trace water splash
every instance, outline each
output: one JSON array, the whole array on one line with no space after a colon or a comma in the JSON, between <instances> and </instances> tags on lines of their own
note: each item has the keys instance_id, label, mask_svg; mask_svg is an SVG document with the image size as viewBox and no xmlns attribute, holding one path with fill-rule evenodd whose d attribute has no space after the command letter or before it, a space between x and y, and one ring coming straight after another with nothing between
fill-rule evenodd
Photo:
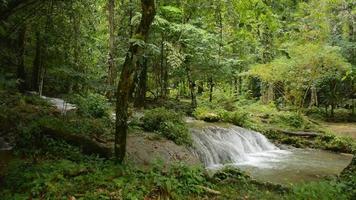
<instances>
[{"instance_id":1,"label":"water splash","mask_svg":"<svg viewBox=\"0 0 356 200\"><path fill-rule=\"evenodd\" d=\"M270 142L268 140L265 136L257 132L241 128L241 127L234 126L226 128L215 126L209 126L201 130L195 129L192 130L193 134L193 138L195 145L195 152L200 158L207 168L216 168L226 164L239 165L248 165L263 168L267 168L271 166L267 163L273 162L277 162L290 154L290 152L280 149Z\"/></svg>"},{"instance_id":2,"label":"water splash","mask_svg":"<svg viewBox=\"0 0 356 200\"><path fill-rule=\"evenodd\" d=\"M68 111L77 109L75 108L77 107L73 104L71 104L62 99L56 98L54 98L43 96L40 97L48 101L55 107L60 111L63 113L66 113Z\"/></svg>"}]
</instances>

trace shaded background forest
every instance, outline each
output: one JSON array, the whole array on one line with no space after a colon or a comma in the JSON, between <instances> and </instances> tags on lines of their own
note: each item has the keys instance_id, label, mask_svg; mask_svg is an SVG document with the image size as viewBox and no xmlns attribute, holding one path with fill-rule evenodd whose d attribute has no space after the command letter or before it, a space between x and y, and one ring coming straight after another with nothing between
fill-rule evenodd
<instances>
[{"instance_id":1,"label":"shaded background forest","mask_svg":"<svg viewBox=\"0 0 356 200\"><path fill-rule=\"evenodd\" d=\"M50 1L20 0L1 2L1 86L36 91L49 96L64 96L88 93L102 94L112 100L118 73L121 69L130 42L144 46L144 58L141 62L143 71L136 72L134 93L138 105L142 106L142 95L155 99L178 98L191 98L194 107L196 96L204 95L211 101L219 100L223 96L237 99L261 99L263 103L274 102L280 107L290 106L296 109L316 106L325 110L325 115L333 116L335 108L345 108L354 114L355 84L355 2L346 0L300 1L296 0L284 1L255 0L247 1L157 1L157 12L147 44L132 34L140 21L140 7L137 1Z\"/></svg>"}]
</instances>

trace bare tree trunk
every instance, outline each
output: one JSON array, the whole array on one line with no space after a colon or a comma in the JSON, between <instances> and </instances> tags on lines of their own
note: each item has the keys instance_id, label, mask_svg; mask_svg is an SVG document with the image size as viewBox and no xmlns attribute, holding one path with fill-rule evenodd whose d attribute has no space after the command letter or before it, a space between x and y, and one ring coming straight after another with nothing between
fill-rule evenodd
<instances>
[{"instance_id":1,"label":"bare tree trunk","mask_svg":"<svg viewBox=\"0 0 356 200\"><path fill-rule=\"evenodd\" d=\"M213 98L214 83L213 78L210 76L208 81L209 85L209 102L212 102Z\"/></svg>"},{"instance_id":2,"label":"bare tree trunk","mask_svg":"<svg viewBox=\"0 0 356 200\"><path fill-rule=\"evenodd\" d=\"M44 46L44 48L43 55L41 59L41 63L39 71L39 79L38 92L40 96L42 96L44 83L44 79L46 71L45 64L46 57L48 56L49 52L48 46ZM52 23L51 15L53 10L53 0L51 0L50 8L48 8L47 12L47 16L45 28L44 35L44 40L46 43L49 39L48 34L50 27L50 26Z\"/></svg>"},{"instance_id":3,"label":"bare tree trunk","mask_svg":"<svg viewBox=\"0 0 356 200\"><path fill-rule=\"evenodd\" d=\"M126 144L128 124L127 125L128 115L129 97L131 96L130 91L133 85L133 78L134 74L138 69L137 62L142 56L143 48L137 44L131 43L129 49L127 53L120 77L120 79L117 90L116 115L116 120L115 143L115 157L118 163L122 163L124 159L126 152ZM155 16L155 0L141 0L142 11L142 15L140 23L134 35L140 38L142 38L146 41L149 34L149 30Z\"/></svg>"},{"instance_id":4,"label":"bare tree trunk","mask_svg":"<svg viewBox=\"0 0 356 200\"><path fill-rule=\"evenodd\" d=\"M163 80L164 96L165 100L168 96L169 94L169 88L168 90L169 84L169 74L168 61L166 58L165 62L165 66L163 76Z\"/></svg>"},{"instance_id":5,"label":"bare tree trunk","mask_svg":"<svg viewBox=\"0 0 356 200\"><path fill-rule=\"evenodd\" d=\"M110 100L113 96L113 89L115 85L116 74L115 53L115 43L116 45L115 38L115 0L108 0L108 6L107 4L108 9L108 13L109 31L109 47L108 66L108 75L107 80L109 87L109 89L107 93L107 96Z\"/></svg>"},{"instance_id":6,"label":"bare tree trunk","mask_svg":"<svg viewBox=\"0 0 356 200\"><path fill-rule=\"evenodd\" d=\"M189 85L191 100L191 104L192 108L196 108L197 107L197 103L195 91L196 85L195 81L192 79L191 70L187 65L186 67L186 71Z\"/></svg>"},{"instance_id":7,"label":"bare tree trunk","mask_svg":"<svg viewBox=\"0 0 356 200\"><path fill-rule=\"evenodd\" d=\"M41 38L40 31L36 31L36 49L35 56L33 64L32 79L32 85L31 83L32 90L37 91L38 93L39 87L39 79L40 71L42 67L42 47L42 43Z\"/></svg>"},{"instance_id":8,"label":"bare tree trunk","mask_svg":"<svg viewBox=\"0 0 356 200\"><path fill-rule=\"evenodd\" d=\"M164 35L162 32L161 37L161 45L160 49L161 47L160 63L160 77L159 81L160 85L160 91L161 95L160 93L161 98L165 99L164 78L164 55L165 51L164 46Z\"/></svg>"},{"instance_id":9,"label":"bare tree trunk","mask_svg":"<svg viewBox=\"0 0 356 200\"><path fill-rule=\"evenodd\" d=\"M205 82L202 81L198 82L197 87L197 94L200 95L204 92L204 83Z\"/></svg>"},{"instance_id":10,"label":"bare tree trunk","mask_svg":"<svg viewBox=\"0 0 356 200\"><path fill-rule=\"evenodd\" d=\"M316 86L313 84L311 87L311 98L310 102L309 107L310 108L314 106L318 106L317 90Z\"/></svg>"},{"instance_id":11,"label":"bare tree trunk","mask_svg":"<svg viewBox=\"0 0 356 200\"><path fill-rule=\"evenodd\" d=\"M143 57L142 60L140 73L138 77L138 84L136 92L134 105L136 108L140 108L144 107L147 88L147 75L148 65L147 67L148 61L146 57Z\"/></svg>"},{"instance_id":12,"label":"bare tree trunk","mask_svg":"<svg viewBox=\"0 0 356 200\"><path fill-rule=\"evenodd\" d=\"M268 103L273 102L275 98L274 88L274 84L273 83L269 83L268 86Z\"/></svg>"},{"instance_id":13,"label":"bare tree trunk","mask_svg":"<svg viewBox=\"0 0 356 200\"><path fill-rule=\"evenodd\" d=\"M17 67L17 71L18 87L19 91L23 93L26 89L26 78L25 69L24 58L25 54L26 36L26 27L24 26L19 30L18 41L18 50L17 61L18 59Z\"/></svg>"},{"instance_id":14,"label":"bare tree trunk","mask_svg":"<svg viewBox=\"0 0 356 200\"><path fill-rule=\"evenodd\" d=\"M74 17L73 24L74 42L73 40L74 46L74 62L75 70L80 73L83 73L84 71L82 67L81 69L80 56L79 58L80 52L80 46L79 42L80 38L80 32L81 20L79 16L75 15ZM76 85L75 85L77 90L80 91L82 90L82 85L80 80L76 80Z\"/></svg>"}]
</instances>

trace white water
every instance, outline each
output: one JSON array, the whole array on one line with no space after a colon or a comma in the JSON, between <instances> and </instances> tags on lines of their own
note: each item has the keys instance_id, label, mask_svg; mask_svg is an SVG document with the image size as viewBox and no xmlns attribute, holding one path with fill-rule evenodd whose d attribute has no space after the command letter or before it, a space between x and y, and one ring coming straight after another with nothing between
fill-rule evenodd
<instances>
[{"instance_id":1,"label":"white water","mask_svg":"<svg viewBox=\"0 0 356 200\"><path fill-rule=\"evenodd\" d=\"M41 98L48 100L50 103L60 111L63 113L66 113L68 111L77 109L76 108L76 106L65 101L65 100L57 98L53 98L44 96L41 96Z\"/></svg>"},{"instance_id":2,"label":"white water","mask_svg":"<svg viewBox=\"0 0 356 200\"><path fill-rule=\"evenodd\" d=\"M195 151L207 168L218 168L226 164L236 165L240 166L247 165L262 168L267 168L272 167L271 163L278 162L287 157L291 154L291 152L280 149L270 142L262 134L235 126L226 128L215 126L209 126L201 130L193 129L193 138L195 145Z\"/></svg>"}]
</instances>

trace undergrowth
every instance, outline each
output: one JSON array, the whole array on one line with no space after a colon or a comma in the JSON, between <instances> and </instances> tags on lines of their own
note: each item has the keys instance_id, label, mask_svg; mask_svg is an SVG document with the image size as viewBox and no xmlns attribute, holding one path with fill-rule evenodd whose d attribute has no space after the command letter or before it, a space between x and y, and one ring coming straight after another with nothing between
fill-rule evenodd
<instances>
[{"instance_id":1,"label":"undergrowth","mask_svg":"<svg viewBox=\"0 0 356 200\"><path fill-rule=\"evenodd\" d=\"M153 131L173 141L179 145L185 144L183 145L191 145L192 141L191 136L184 120L182 113L176 112L173 110L168 110L164 108L154 108L156 109L146 110L144 115L142 118L142 125L145 131Z\"/></svg>"}]
</instances>

